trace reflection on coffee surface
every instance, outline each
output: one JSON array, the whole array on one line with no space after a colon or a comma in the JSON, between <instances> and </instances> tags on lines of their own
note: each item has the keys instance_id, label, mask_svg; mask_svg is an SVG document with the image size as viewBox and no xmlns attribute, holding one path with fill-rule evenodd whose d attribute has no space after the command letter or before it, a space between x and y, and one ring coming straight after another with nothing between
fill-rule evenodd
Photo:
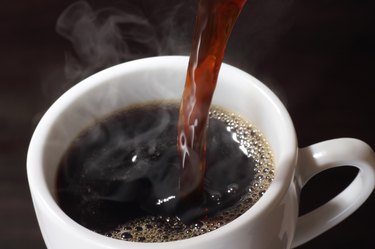
<instances>
[{"instance_id":1,"label":"reflection on coffee surface","mask_svg":"<svg viewBox=\"0 0 375 249\"><path fill-rule=\"evenodd\" d=\"M75 221L92 230L115 238L133 241L156 242L169 241L193 237L214 230L238 217L252 206L264 193L273 179L274 169L271 151L262 133L249 123L238 116L215 107L210 109L207 137L207 166L204 178L203 198L191 199L187 209L179 200L179 174L181 161L176 148L178 104L153 103L137 106L112 114L83 131L73 142L61 161L57 177L57 194L59 206Z\"/></svg>"}]
</instances>

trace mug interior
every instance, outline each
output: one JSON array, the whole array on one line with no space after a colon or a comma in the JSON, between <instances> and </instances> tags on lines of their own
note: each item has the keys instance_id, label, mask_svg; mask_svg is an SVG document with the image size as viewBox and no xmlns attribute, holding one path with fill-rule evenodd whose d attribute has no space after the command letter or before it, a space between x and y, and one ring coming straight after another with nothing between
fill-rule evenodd
<instances>
[{"instance_id":1,"label":"mug interior","mask_svg":"<svg viewBox=\"0 0 375 249\"><path fill-rule=\"evenodd\" d=\"M54 188L57 170L60 160L72 141L84 128L110 114L130 106L152 101L172 101L179 102L182 94L188 62L188 57L180 56L168 56L143 59L122 64L102 71L90 77L76 85L57 100L46 113L40 122L33 136L28 153L28 178L32 193L38 192L38 196L44 199L44 203L49 206L49 210L58 210ZM286 189L292 178L297 146L293 125L287 112L279 100L270 90L257 80L248 74L229 65L222 64L217 86L213 100L213 104L240 115L261 130L269 143L274 155L275 165L275 179L263 197L250 209L246 213L246 218L256 215L257 209L263 209L279 198ZM65 216L60 210L58 215ZM238 220L245 219L240 216ZM67 216L61 218L67 220ZM213 232L219 232L221 228Z\"/></svg>"}]
</instances>

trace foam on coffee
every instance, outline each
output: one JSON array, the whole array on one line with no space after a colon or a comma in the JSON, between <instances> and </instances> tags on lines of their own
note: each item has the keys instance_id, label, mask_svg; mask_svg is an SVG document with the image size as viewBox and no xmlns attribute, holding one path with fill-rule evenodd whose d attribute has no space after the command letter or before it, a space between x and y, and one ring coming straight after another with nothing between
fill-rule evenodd
<instances>
[{"instance_id":1,"label":"foam on coffee","mask_svg":"<svg viewBox=\"0 0 375 249\"><path fill-rule=\"evenodd\" d=\"M232 221L248 210L265 192L274 178L274 172L273 157L269 146L262 133L251 124L245 121L236 114L231 114L219 109L215 109L209 113L210 119L220 120L226 124L227 130L232 132L234 140L238 141L239 147L247 156L255 160L254 178L248 189L246 194L235 204L229 208L223 210L212 216L204 217L196 221L189 224L184 223L176 217L148 216L134 219L122 225L118 226L115 230L106 233L106 236L122 240L138 242L164 242L185 239L193 237L215 230ZM228 186L227 192L236 191L236 186ZM220 196L211 196L216 199L220 202Z\"/></svg>"}]
</instances>

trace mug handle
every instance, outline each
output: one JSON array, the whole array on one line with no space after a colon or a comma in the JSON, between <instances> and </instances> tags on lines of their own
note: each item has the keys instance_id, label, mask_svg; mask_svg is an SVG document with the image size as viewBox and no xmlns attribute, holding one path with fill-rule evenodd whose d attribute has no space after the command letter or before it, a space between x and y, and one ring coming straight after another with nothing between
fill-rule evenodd
<instances>
[{"instance_id":1,"label":"mug handle","mask_svg":"<svg viewBox=\"0 0 375 249\"><path fill-rule=\"evenodd\" d=\"M310 240L341 222L361 206L373 191L375 187L375 154L369 145L360 140L349 138L339 138L325 141L300 149L298 156L298 166L296 174L296 179L299 185L303 187L313 176L327 169L336 167L349 165L358 168L359 172L353 181L339 194L325 204L310 212L298 218L295 235L294 239L292 243L292 248L296 247Z\"/></svg>"}]
</instances>

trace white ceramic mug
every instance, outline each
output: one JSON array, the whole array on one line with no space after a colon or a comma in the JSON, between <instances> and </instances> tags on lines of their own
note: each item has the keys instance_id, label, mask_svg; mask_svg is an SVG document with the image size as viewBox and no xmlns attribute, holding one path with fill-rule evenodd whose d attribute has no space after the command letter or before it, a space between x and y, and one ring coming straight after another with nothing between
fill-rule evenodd
<instances>
[{"instance_id":1,"label":"white ceramic mug","mask_svg":"<svg viewBox=\"0 0 375 249\"><path fill-rule=\"evenodd\" d=\"M30 189L39 224L47 247L55 249L77 248L82 249L160 249L180 249L184 248L207 249L242 249L249 248L264 249L273 248L281 249L295 247L311 239L340 222L352 213L368 198L375 186L375 154L367 144L356 139L344 138L325 141L299 150L293 124L285 108L280 101L267 87L245 72L225 64L222 65L213 101L215 105L221 106L245 117L265 134L273 152L275 160L275 179L261 199L245 213L230 223L214 231L189 239L163 243L146 243L121 241L103 236L87 229L69 218L57 205L54 188L57 169L61 157L72 141L82 129L101 117L130 105L155 100L179 100L182 93L188 61L188 57L171 56L149 58L128 62L102 71L84 80L69 90L54 103L40 121L31 140L27 160L27 170ZM351 184L341 193L324 205L298 218L298 203L300 190L311 177L325 169L351 164L359 169L359 173Z\"/></svg>"}]
</instances>

